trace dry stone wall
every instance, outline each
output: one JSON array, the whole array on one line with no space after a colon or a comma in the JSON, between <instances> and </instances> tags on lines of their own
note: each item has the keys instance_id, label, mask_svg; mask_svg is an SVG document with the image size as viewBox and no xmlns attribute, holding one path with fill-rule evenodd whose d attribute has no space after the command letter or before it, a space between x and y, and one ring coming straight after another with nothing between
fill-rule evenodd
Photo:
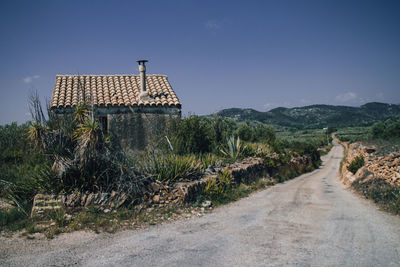
<instances>
[{"instance_id":1,"label":"dry stone wall","mask_svg":"<svg viewBox=\"0 0 400 267\"><path fill-rule=\"evenodd\" d=\"M177 115L163 114L137 113L129 113L125 114L111 114L107 115L109 131L115 139L116 142L120 144L123 149L132 150L145 150L147 145L148 145L166 129L171 120L177 118Z\"/></svg>"},{"instance_id":2,"label":"dry stone wall","mask_svg":"<svg viewBox=\"0 0 400 267\"><path fill-rule=\"evenodd\" d=\"M109 193L103 193L77 192L55 196L53 195L49 196L40 194L36 196L33 208L33 212L39 211L42 205L38 200L46 198L52 201L57 200L58 206L62 206L68 209L87 207L94 207L100 210L107 210L116 209L123 206L128 206L140 204L147 206L156 205L161 207L166 205L182 203L194 201L204 190L209 180L217 177L219 172L226 171L232 174L233 180L236 184L252 182L260 178L268 178L272 179L269 173L270 171L266 166L262 158L247 158L239 162L233 163L212 172L209 172L199 179L194 181L180 182L171 185L162 183L158 181L151 182L147 187L143 189L143 197L140 199L133 199L125 193L113 191ZM284 168L292 168L296 170L305 170L309 163L306 157L299 157L291 160Z\"/></svg>"},{"instance_id":3,"label":"dry stone wall","mask_svg":"<svg viewBox=\"0 0 400 267\"><path fill-rule=\"evenodd\" d=\"M360 143L354 143L347 146L347 157L345 162L344 162L342 170L341 169L343 181L347 184L351 184L357 179L361 178L365 178L364 181L375 178L383 178L389 183L394 186L400 186L400 151L396 151L392 152L388 155L382 155L378 152L379 148L375 146L366 146ZM364 156L365 165L362 167L354 174L347 170L348 165L358 156Z\"/></svg>"}]
</instances>

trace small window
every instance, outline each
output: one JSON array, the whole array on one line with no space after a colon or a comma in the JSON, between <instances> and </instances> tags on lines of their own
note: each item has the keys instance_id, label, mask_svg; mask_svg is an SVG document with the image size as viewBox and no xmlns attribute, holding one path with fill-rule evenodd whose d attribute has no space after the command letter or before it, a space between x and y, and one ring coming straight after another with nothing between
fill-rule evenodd
<instances>
[{"instance_id":1,"label":"small window","mask_svg":"<svg viewBox=\"0 0 400 267\"><path fill-rule=\"evenodd\" d=\"M100 119L101 126L104 133L107 133L108 129L107 117L106 116L98 118Z\"/></svg>"}]
</instances>

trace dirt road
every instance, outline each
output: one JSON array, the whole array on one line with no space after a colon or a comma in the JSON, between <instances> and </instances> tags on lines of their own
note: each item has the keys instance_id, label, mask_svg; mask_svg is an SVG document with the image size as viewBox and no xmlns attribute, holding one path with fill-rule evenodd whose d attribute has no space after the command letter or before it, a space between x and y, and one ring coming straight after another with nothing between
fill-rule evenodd
<instances>
[{"instance_id":1,"label":"dirt road","mask_svg":"<svg viewBox=\"0 0 400 267\"><path fill-rule=\"evenodd\" d=\"M185 220L140 231L125 231L114 235L96 234L80 232L58 236L53 240L14 240L1 239L0 250L0 265L30 266L35 265L137 266L319 266L400 266L400 218L380 211L372 204L358 197L343 187L337 178L339 163L342 156L342 148L336 144L331 152L324 158L324 164L320 169L285 183L280 184L229 205L217 209L212 213L199 218Z\"/></svg>"}]
</instances>

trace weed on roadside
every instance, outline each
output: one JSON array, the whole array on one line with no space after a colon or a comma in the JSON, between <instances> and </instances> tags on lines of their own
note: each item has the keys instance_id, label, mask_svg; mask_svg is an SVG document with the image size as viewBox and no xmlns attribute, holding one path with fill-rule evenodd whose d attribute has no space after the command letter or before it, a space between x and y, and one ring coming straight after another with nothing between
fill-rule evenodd
<instances>
[{"instance_id":1,"label":"weed on roadside","mask_svg":"<svg viewBox=\"0 0 400 267\"><path fill-rule=\"evenodd\" d=\"M226 176L229 176L226 174L222 175L223 179L209 182L208 186L208 190L206 189L203 194L199 196L196 202L198 204L206 200L211 200L214 206L218 206L226 204L248 196L252 193L266 188L275 184L279 181L278 180L269 178L261 178L254 181L250 183L242 183L238 185L229 183L224 185L223 183L224 179L227 180Z\"/></svg>"},{"instance_id":2,"label":"weed on roadside","mask_svg":"<svg viewBox=\"0 0 400 267\"><path fill-rule=\"evenodd\" d=\"M362 179L358 179L352 183L352 187L358 192L363 195L367 198L372 200L384 209L395 214L400 214L400 188L392 185L388 183L385 179L381 178L375 178L377 179L372 179L365 181Z\"/></svg>"},{"instance_id":3,"label":"weed on roadside","mask_svg":"<svg viewBox=\"0 0 400 267\"><path fill-rule=\"evenodd\" d=\"M22 212L19 208L15 207L11 209L6 211L7 210L0 210L0 231L6 230L11 232L23 229L29 225L30 221L26 214Z\"/></svg>"},{"instance_id":4,"label":"weed on roadside","mask_svg":"<svg viewBox=\"0 0 400 267\"><path fill-rule=\"evenodd\" d=\"M359 156L358 156L348 165L347 169L354 174L358 171L358 169L365 165L364 157L361 155Z\"/></svg>"}]
</instances>

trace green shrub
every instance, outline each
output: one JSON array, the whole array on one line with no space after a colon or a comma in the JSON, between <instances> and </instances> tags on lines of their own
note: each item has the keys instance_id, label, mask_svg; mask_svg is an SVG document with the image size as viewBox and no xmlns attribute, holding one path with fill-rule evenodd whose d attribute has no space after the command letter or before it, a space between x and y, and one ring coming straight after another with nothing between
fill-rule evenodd
<instances>
[{"instance_id":1,"label":"green shrub","mask_svg":"<svg viewBox=\"0 0 400 267\"><path fill-rule=\"evenodd\" d=\"M208 181L204 191L205 195L213 199L223 198L226 197L227 191L231 188L233 181L233 177L232 175L229 171L225 170L222 172L216 177L209 180Z\"/></svg>"},{"instance_id":2,"label":"green shrub","mask_svg":"<svg viewBox=\"0 0 400 267\"><path fill-rule=\"evenodd\" d=\"M248 123L240 123L235 133L236 136L242 140L247 141L253 141L253 140L255 136L254 127L250 127L252 126Z\"/></svg>"},{"instance_id":3,"label":"green shrub","mask_svg":"<svg viewBox=\"0 0 400 267\"><path fill-rule=\"evenodd\" d=\"M26 226L27 222L26 221L28 217L22 210L16 207L11 208L13 209L7 210L0 210L0 231L4 229L8 229L14 231L14 230L18 230Z\"/></svg>"},{"instance_id":4,"label":"green shrub","mask_svg":"<svg viewBox=\"0 0 400 267\"><path fill-rule=\"evenodd\" d=\"M275 130L272 126L265 125L261 123L247 122L237 122L232 119L217 116L207 117L191 116L181 120L177 120L173 122L169 128L168 135L173 145L175 153L181 154L194 153L204 154L202 153L219 152L220 145L232 136L237 136L242 140L248 142L261 142L271 144L276 141Z\"/></svg>"},{"instance_id":5,"label":"green shrub","mask_svg":"<svg viewBox=\"0 0 400 267\"><path fill-rule=\"evenodd\" d=\"M4 197L8 198L16 202L21 203L25 205L32 201L35 194L40 193L57 193L61 190L62 186L60 179L58 179L57 175L51 170L51 166L47 162L43 162L43 165L36 165L34 169L30 170L30 173L26 174L26 176L19 180L14 183L10 183L6 184L0 182L0 186L3 184L3 193Z\"/></svg>"},{"instance_id":6,"label":"green shrub","mask_svg":"<svg viewBox=\"0 0 400 267\"><path fill-rule=\"evenodd\" d=\"M216 147L217 147L231 136L232 136L235 130L238 126L238 123L232 119L228 118L223 118L219 116L214 116L210 118L202 118L208 121L212 130L213 149L214 153L216 151Z\"/></svg>"},{"instance_id":7,"label":"green shrub","mask_svg":"<svg viewBox=\"0 0 400 267\"><path fill-rule=\"evenodd\" d=\"M200 117L196 116L192 116L180 121L176 121L172 124L171 129L170 138L173 145L174 151L179 154L202 153L210 153L213 149L213 131L208 122Z\"/></svg>"},{"instance_id":8,"label":"green shrub","mask_svg":"<svg viewBox=\"0 0 400 267\"><path fill-rule=\"evenodd\" d=\"M260 123L248 122L244 122L242 123L238 123L237 129L235 130L234 134L239 137L240 137L241 140L248 142L262 142L268 144L270 144L274 142L276 138L275 131L274 127Z\"/></svg>"},{"instance_id":9,"label":"green shrub","mask_svg":"<svg viewBox=\"0 0 400 267\"><path fill-rule=\"evenodd\" d=\"M275 128L273 126L262 124L257 124L256 126L255 124L254 137L253 142L262 142L269 145L273 144L276 140Z\"/></svg>"},{"instance_id":10,"label":"green shrub","mask_svg":"<svg viewBox=\"0 0 400 267\"><path fill-rule=\"evenodd\" d=\"M361 155L359 156L357 156L347 167L348 170L354 174L358 171L358 169L365 165L364 157Z\"/></svg>"},{"instance_id":11,"label":"green shrub","mask_svg":"<svg viewBox=\"0 0 400 267\"><path fill-rule=\"evenodd\" d=\"M32 144L26 139L29 127L28 124L18 125L14 123L8 125L0 126L0 179L9 182L14 183L18 181L29 177L35 169L42 164L46 164L47 161L44 155L39 151L33 148ZM1 197L2 186L0 183L0 195Z\"/></svg>"},{"instance_id":12,"label":"green shrub","mask_svg":"<svg viewBox=\"0 0 400 267\"><path fill-rule=\"evenodd\" d=\"M385 121L381 121L374 124L371 128L371 134L373 138L399 138L400 136L400 118L394 118Z\"/></svg>"},{"instance_id":13,"label":"green shrub","mask_svg":"<svg viewBox=\"0 0 400 267\"><path fill-rule=\"evenodd\" d=\"M367 126L367 127L363 126L365 127L350 127L342 128L338 129L335 135L340 141L345 142L349 141L351 143L365 140L370 138L371 136L370 132L372 128Z\"/></svg>"}]
</instances>

